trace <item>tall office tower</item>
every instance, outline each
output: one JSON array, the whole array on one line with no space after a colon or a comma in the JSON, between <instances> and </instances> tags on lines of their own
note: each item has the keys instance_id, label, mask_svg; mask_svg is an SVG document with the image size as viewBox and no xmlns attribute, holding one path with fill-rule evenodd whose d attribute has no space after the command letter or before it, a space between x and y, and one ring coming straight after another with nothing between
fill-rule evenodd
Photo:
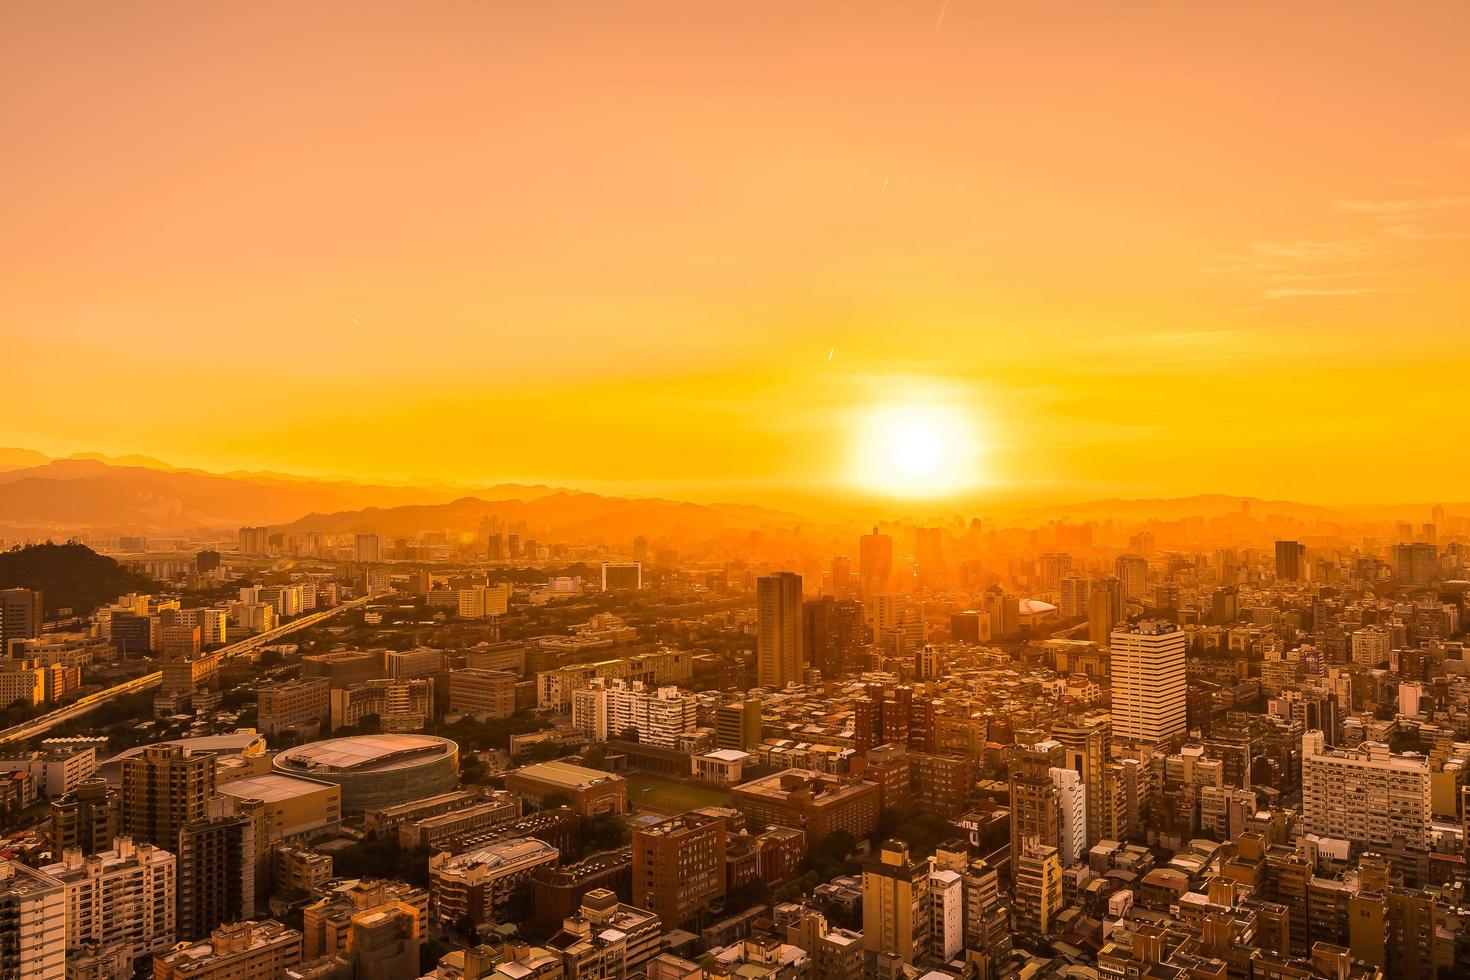
<instances>
[{"instance_id":1,"label":"tall office tower","mask_svg":"<svg viewBox=\"0 0 1470 980\"><path fill-rule=\"evenodd\" d=\"M1057 848L1033 840L1025 841L1014 864L1014 905L1018 931L1044 936L1048 935L1054 918L1061 910L1062 896L1061 877L1062 869Z\"/></svg>"},{"instance_id":2,"label":"tall office tower","mask_svg":"<svg viewBox=\"0 0 1470 980\"><path fill-rule=\"evenodd\" d=\"M1275 544L1275 569L1277 581L1300 582L1305 567L1304 560L1306 551L1305 546L1294 540L1277 540Z\"/></svg>"},{"instance_id":3,"label":"tall office tower","mask_svg":"<svg viewBox=\"0 0 1470 980\"><path fill-rule=\"evenodd\" d=\"M1211 623L1217 625L1227 625L1234 622L1238 616L1238 589L1234 586L1227 586L1215 589L1211 596Z\"/></svg>"},{"instance_id":4,"label":"tall office tower","mask_svg":"<svg viewBox=\"0 0 1470 980\"><path fill-rule=\"evenodd\" d=\"M1003 639L1014 635L1020 628L1020 605L1018 596L1002 590L998 587L992 587L984 593L984 607L989 617L991 634L995 639Z\"/></svg>"},{"instance_id":5,"label":"tall office tower","mask_svg":"<svg viewBox=\"0 0 1470 980\"><path fill-rule=\"evenodd\" d=\"M1089 612L1089 597L1092 582L1089 577L1069 574L1061 578L1059 584L1059 613L1064 620L1087 616Z\"/></svg>"},{"instance_id":6,"label":"tall office tower","mask_svg":"<svg viewBox=\"0 0 1470 980\"><path fill-rule=\"evenodd\" d=\"M893 569L893 547L892 538L879 532L875 526L872 533L860 537L859 582L862 597L866 599L874 595L888 593Z\"/></svg>"},{"instance_id":7,"label":"tall office tower","mask_svg":"<svg viewBox=\"0 0 1470 980\"><path fill-rule=\"evenodd\" d=\"M68 951L122 945L126 962L132 968L149 956L167 951L175 942L175 857L171 852L145 844L136 845L128 837L118 837L113 848L89 857L76 850L65 851L63 861L42 867L41 871L62 882L66 892L65 926Z\"/></svg>"},{"instance_id":8,"label":"tall office tower","mask_svg":"<svg viewBox=\"0 0 1470 980\"><path fill-rule=\"evenodd\" d=\"M1432 816L1430 763L1427 758L1416 753L1393 754L1385 743L1365 742L1353 749L1328 749L1322 731L1308 731L1302 739L1302 817L1308 832L1372 847L1428 846Z\"/></svg>"},{"instance_id":9,"label":"tall office tower","mask_svg":"<svg viewBox=\"0 0 1470 980\"><path fill-rule=\"evenodd\" d=\"M1393 569L1395 577L1403 584L1414 586L1428 585L1439 577L1438 552L1435 544L1426 542L1414 542L1395 545L1393 549Z\"/></svg>"},{"instance_id":10,"label":"tall office tower","mask_svg":"<svg viewBox=\"0 0 1470 980\"><path fill-rule=\"evenodd\" d=\"M210 752L192 752L178 745L163 744L147 746L142 753L123 761L122 825L124 834L139 842L147 842L170 850L177 847L179 832L186 824L206 818L208 800L214 795L216 782L216 757Z\"/></svg>"},{"instance_id":11,"label":"tall office tower","mask_svg":"<svg viewBox=\"0 0 1470 980\"><path fill-rule=\"evenodd\" d=\"M1048 771L1056 789L1059 814L1059 830L1058 855L1064 869L1085 861L1088 849L1086 840L1087 816L1086 790L1080 773L1071 768L1054 767Z\"/></svg>"},{"instance_id":12,"label":"tall office tower","mask_svg":"<svg viewBox=\"0 0 1470 980\"><path fill-rule=\"evenodd\" d=\"M807 663L821 671L824 679L840 677L861 670L865 665L866 625L862 601L825 596L820 599L806 602L803 607L803 650Z\"/></svg>"},{"instance_id":13,"label":"tall office tower","mask_svg":"<svg viewBox=\"0 0 1470 980\"><path fill-rule=\"evenodd\" d=\"M1041 556L1038 560L1038 575L1043 588L1055 590L1060 589L1064 579L1071 575L1072 559L1070 555L1065 553L1048 553Z\"/></svg>"},{"instance_id":14,"label":"tall office tower","mask_svg":"<svg viewBox=\"0 0 1470 980\"><path fill-rule=\"evenodd\" d=\"M632 836L632 904L657 914L666 927L678 927L695 920L705 905L725 895L726 825L723 817L690 812L677 817L634 830Z\"/></svg>"},{"instance_id":15,"label":"tall office tower","mask_svg":"<svg viewBox=\"0 0 1470 980\"><path fill-rule=\"evenodd\" d=\"M1081 775L1086 796L1086 847L1090 848L1106 836L1104 829L1107 825L1104 810L1104 791L1105 775L1111 752L1112 731L1111 716L1105 713L1100 713L1052 726L1051 736L1066 748L1066 765Z\"/></svg>"},{"instance_id":16,"label":"tall office tower","mask_svg":"<svg viewBox=\"0 0 1470 980\"><path fill-rule=\"evenodd\" d=\"M639 535L634 538L632 549L633 560L640 563L646 562L649 557L649 542L647 537Z\"/></svg>"},{"instance_id":17,"label":"tall office tower","mask_svg":"<svg viewBox=\"0 0 1470 980\"><path fill-rule=\"evenodd\" d=\"M1110 642L1111 634L1120 619L1115 611L1121 592L1120 582L1117 577L1091 582L1088 603L1088 635L1091 642L1104 646Z\"/></svg>"},{"instance_id":18,"label":"tall office tower","mask_svg":"<svg viewBox=\"0 0 1470 980\"><path fill-rule=\"evenodd\" d=\"M1114 738L1152 746L1187 731L1186 635L1177 625L1159 621L1142 621L1135 625L1114 630L1111 636L1112 713Z\"/></svg>"},{"instance_id":19,"label":"tall office tower","mask_svg":"<svg viewBox=\"0 0 1470 980\"><path fill-rule=\"evenodd\" d=\"M788 571L757 578L758 635L757 640L757 682L760 687L783 688L789 683L800 683L802 676L802 578Z\"/></svg>"},{"instance_id":20,"label":"tall office tower","mask_svg":"<svg viewBox=\"0 0 1470 980\"><path fill-rule=\"evenodd\" d=\"M603 562L601 566L601 587L603 592L620 591L641 591L642 583L641 579L642 563L636 562Z\"/></svg>"},{"instance_id":21,"label":"tall office tower","mask_svg":"<svg viewBox=\"0 0 1470 980\"><path fill-rule=\"evenodd\" d=\"M76 849L86 856L111 847L113 840L121 832L120 795L104 778L94 776L77 784L74 790L52 800L50 807L50 836L54 853L61 853L68 849Z\"/></svg>"},{"instance_id":22,"label":"tall office tower","mask_svg":"<svg viewBox=\"0 0 1470 980\"><path fill-rule=\"evenodd\" d=\"M55 878L14 861L0 859L0 980L64 980L67 974L67 915L65 886Z\"/></svg>"},{"instance_id":23,"label":"tall office tower","mask_svg":"<svg viewBox=\"0 0 1470 980\"><path fill-rule=\"evenodd\" d=\"M1136 600L1142 602L1146 593L1147 569L1147 559L1141 555L1125 554L1118 557L1115 563L1116 576L1120 584L1121 598L1124 602Z\"/></svg>"},{"instance_id":24,"label":"tall office tower","mask_svg":"<svg viewBox=\"0 0 1470 980\"><path fill-rule=\"evenodd\" d=\"M186 824L179 832L177 848L178 870L178 939L183 940L202 939L223 923L248 919L254 912L257 892L256 865L264 844L257 838L266 832L259 822L261 814L259 810L238 811L234 797L218 796L210 800L203 818Z\"/></svg>"},{"instance_id":25,"label":"tall office tower","mask_svg":"<svg viewBox=\"0 0 1470 980\"><path fill-rule=\"evenodd\" d=\"M836 556L831 559L830 576L830 585L832 593L838 596L845 596L852 587L852 579L851 560L846 556Z\"/></svg>"},{"instance_id":26,"label":"tall office tower","mask_svg":"<svg viewBox=\"0 0 1470 980\"><path fill-rule=\"evenodd\" d=\"M1062 831L1060 793L1051 773L1053 769L1064 767L1066 762L1066 749L1060 742L1050 739L1023 741L1024 736L1018 732L1017 742L1010 750L1007 757L1011 814L1011 854L1019 854L1027 839L1039 839L1041 843L1054 846L1060 844Z\"/></svg>"},{"instance_id":27,"label":"tall office tower","mask_svg":"<svg viewBox=\"0 0 1470 980\"><path fill-rule=\"evenodd\" d=\"M492 533L488 536L487 543L487 557L492 561L500 561L506 558L504 536L500 533Z\"/></svg>"},{"instance_id":28,"label":"tall office tower","mask_svg":"<svg viewBox=\"0 0 1470 980\"><path fill-rule=\"evenodd\" d=\"M942 577L944 565L943 546L943 533L941 528L915 528L915 556L920 580L927 584L933 584Z\"/></svg>"},{"instance_id":29,"label":"tall office tower","mask_svg":"<svg viewBox=\"0 0 1470 980\"><path fill-rule=\"evenodd\" d=\"M0 590L0 656L7 657L11 655L10 647L13 640L38 639L42 633L43 613L42 593L38 590L14 588Z\"/></svg>"},{"instance_id":30,"label":"tall office tower","mask_svg":"<svg viewBox=\"0 0 1470 980\"><path fill-rule=\"evenodd\" d=\"M722 749L748 750L762 741L762 703L760 698L749 698L723 705L716 709L715 727L716 747Z\"/></svg>"},{"instance_id":31,"label":"tall office tower","mask_svg":"<svg viewBox=\"0 0 1470 980\"><path fill-rule=\"evenodd\" d=\"M869 859L863 864L863 944L869 960L912 965L929 950L931 925L929 902L929 866L927 862L911 860L906 844L896 841L883 841L877 856Z\"/></svg>"},{"instance_id":32,"label":"tall office tower","mask_svg":"<svg viewBox=\"0 0 1470 980\"><path fill-rule=\"evenodd\" d=\"M377 533L358 533L355 537L355 559L357 563L375 563L380 561L380 539Z\"/></svg>"}]
</instances>

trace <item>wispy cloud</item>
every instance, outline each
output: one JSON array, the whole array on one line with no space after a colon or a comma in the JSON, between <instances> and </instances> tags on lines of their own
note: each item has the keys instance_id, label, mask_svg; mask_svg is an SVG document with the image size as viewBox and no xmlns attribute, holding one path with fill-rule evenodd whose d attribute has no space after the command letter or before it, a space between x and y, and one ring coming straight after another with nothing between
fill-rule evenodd
<instances>
[{"instance_id":1,"label":"wispy cloud","mask_svg":"<svg viewBox=\"0 0 1470 980\"><path fill-rule=\"evenodd\" d=\"M1353 297L1390 291L1385 289L1363 288L1319 288L1297 287L1268 288L1264 293L1264 298L1270 300L1301 298L1318 298Z\"/></svg>"},{"instance_id":2,"label":"wispy cloud","mask_svg":"<svg viewBox=\"0 0 1470 980\"><path fill-rule=\"evenodd\" d=\"M1434 197L1387 200L1340 200L1335 203L1339 210L1378 216L1400 218L1406 216L1423 214L1464 207L1470 204L1470 197L1460 196L1438 196Z\"/></svg>"}]
</instances>

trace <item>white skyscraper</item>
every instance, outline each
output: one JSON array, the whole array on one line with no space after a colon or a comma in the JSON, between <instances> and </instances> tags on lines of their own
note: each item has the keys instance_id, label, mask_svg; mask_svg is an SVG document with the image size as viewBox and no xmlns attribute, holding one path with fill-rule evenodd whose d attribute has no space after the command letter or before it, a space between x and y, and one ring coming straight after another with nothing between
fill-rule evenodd
<instances>
[{"instance_id":1,"label":"white skyscraper","mask_svg":"<svg viewBox=\"0 0 1470 980\"><path fill-rule=\"evenodd\" d=\"M380 559L380 540L378 535L374 533L358 533L355 538L355 560L359 563L377 563Z\"/></svg>"},{"instance_id":2,"label":"white skyscraper","mask_svg":"<svg viewBox=\"0 0 1470 980\"><path fill-rule=\"evenodd\" d=\"M79 849L66 849L63 861L43 867L42 871L63 883L66 893L66 933L68 950L122 946L131 965L155 953L165 952L174 945L176 905L176 860L174 854L146 844L136 844L128 837L118 837L113 848L87 857Z\"/></svg>"},{"instance_id":3,"label":"white skyscraper","mask_svg":"<svg viewBox=\"0 0 1470 980\"><path fill-rule=\"evenodd\" d=\"M1060 830L1058 838L1058 855L1064 869L1085 860L1087 853L1087 813L1086 790L1081 773L1069 768L1055 767L1049 770L1053 785L1057 788L1060 817Z\"/></svg>"},{"instance_id":4,"label":"white skyscraper","mask_svg":"<svg viewBox=\"0 0 1470 980\"><path fill-rule=\"evenodd\" d=\"M1114 738L1123 741L1133 740L1149 744L1161 742L1187 731L1186 635L1177 625L1158 621L1146 621L1114 630L1111 635L1112 715Z\"/></svg>"}]
</instances>

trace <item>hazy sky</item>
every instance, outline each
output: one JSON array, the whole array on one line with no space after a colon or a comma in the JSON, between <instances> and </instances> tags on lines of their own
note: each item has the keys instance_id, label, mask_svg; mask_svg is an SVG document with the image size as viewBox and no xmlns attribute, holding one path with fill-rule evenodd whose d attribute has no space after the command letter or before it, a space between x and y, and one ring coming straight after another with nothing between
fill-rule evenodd
<instances>
[{"instance_id":1,"label":"hazy sky","mask_svg":"<svg viewBox=\"0 0 1470 980\"><path fill-rule=\"evenodd\" d=\"M1470 3L833 2L96 4L10 2L0 7L0 336L4 357L0 443L49 451L143 452L189 466L472 480L531 479L709 498L852 491L855 448L873 406L938 405L970 430L985 488L1040 497L1233 491L1331 502L1467 497L1470 348Z\"/></svg>"}]
</instances>

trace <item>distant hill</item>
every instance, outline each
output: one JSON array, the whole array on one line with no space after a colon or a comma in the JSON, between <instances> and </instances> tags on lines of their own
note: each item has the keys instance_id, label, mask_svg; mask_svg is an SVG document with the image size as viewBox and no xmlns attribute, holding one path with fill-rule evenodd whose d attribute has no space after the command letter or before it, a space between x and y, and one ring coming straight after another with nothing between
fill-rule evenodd
<instances>
[{"instance_id":1,"label":"distant hill","mask_svg":"<svg viewBox=\"0 0 1470 980\"><path fill-rule=\"evenodd\" d=\"M28 588L42 590L45 611L49 616L62 607L89 612L98 605L114 600L120 595L135 591L148 591L157 584L150 577L129 572L111 558L97 554L83 545L46 543L0 553L0 588Z\"/></svg>"},{"instance_id":2,"label":"distant hill","mask_svg":"<svg viewBox=\"0 0 1470 980\"><path fill-rule=\"evenodd\" d=\"M528 499L483 499L469 496L446 504L410 506L312 514L276 529L288 534L374 532L390 537L411 537L423 529L475 533L485 517L496 517L503 523L526 522L533 538L539 528L552 528L559 539L627 541L637 534L656 533L672 543L705 543L726 538L742 538L753 531L800 526L801 517L754 506L719 504L706 505L652 498L623 498L564 491Z\"/></svg>"},{"instance_id":3,"label":"distant hill","mask_svg":"<svg viewBox=\"0 0 1470 980\"><path fill-rule=\"evenodd\" d=\"M0 450L0 527L28 536L66 536L79 530L178 532L202 528L230 529L245 525L268 525L294 520L306 513L447 502L465 494L465 488L440 486L391 486L253 473L213 474L198 470L173 468L145 457L72 458L4 468L6 458L24 462L23 451ZM496 495L532 497L554 491L551 487L495 487Z\"/></svg>"}]
</instances>

